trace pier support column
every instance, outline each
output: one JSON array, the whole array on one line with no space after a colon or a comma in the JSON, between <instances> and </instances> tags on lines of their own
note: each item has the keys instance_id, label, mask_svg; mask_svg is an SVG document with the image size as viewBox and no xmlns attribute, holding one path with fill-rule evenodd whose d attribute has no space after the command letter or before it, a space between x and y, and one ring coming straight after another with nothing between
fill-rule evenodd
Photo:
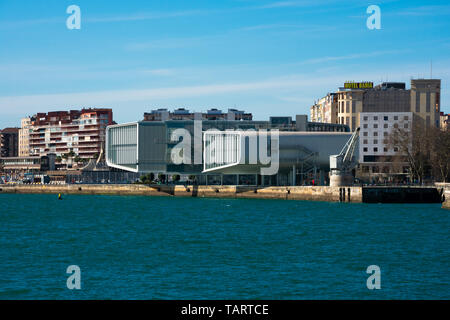
<instances>
[{"instance_id":1,"label":"pier support column","mask_svg":"<svg viewBox=\"0 0 450 320\"><path fill-rule=\"evenodd\" d=\"M292 168L292 186L295 186L296 184L296 168L295 164Z\"/></svg>"}]
</instances>

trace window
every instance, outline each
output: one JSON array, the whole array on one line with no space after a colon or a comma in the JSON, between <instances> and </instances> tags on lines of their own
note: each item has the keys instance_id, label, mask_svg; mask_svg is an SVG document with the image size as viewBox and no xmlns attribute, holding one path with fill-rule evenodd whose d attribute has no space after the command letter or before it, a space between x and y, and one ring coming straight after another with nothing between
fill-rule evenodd
<instances>
[{"instance_id":1,"label":"window","mask_svg":"<svg viewBox=\"0 0 450 320\"><path fill-rule=\"evenodd\" d=\"M378 144L378 140L376 138L373 142L373 144Z\"/></svg>"},{"instance_id":2,"label":"window","mask_svg":"<svg viewBox=\"0 0 450 320\"><path fill-rule=\"evenodd\" d=\"M374 116L374 120L377 121L378 120L378 116Z\"/></svg>"},{"instance_id":3,"label":"window","mask_svg":"<svg viewBox=\"0 0 450 320\"><path fill-rule=\"evenodd\" d=\"M394 116L394 119L395 121L398 120L398 116Z\"/></svg>"},{"instance_id":4,"label":"window","mask_svg":"<svg viewBox=\"0 0 450 320\"><path fill-rule=\"evenodd\" d=\"M385 131L383 134L385 138L386 137L388 136L388 132Z\"/></svg>"},{"instance_id":5,"label":"window","mask_svg":"<svg viewBox=\"0 0 450 320\"><path fill-rule=\"evenodd\" d=\"M349 101L346 101L346 113L350 113L350 108Z\"/></svg>"},{"instance_id":6,"label":"window","mask_svg":"<svg viewBox=\"0 0 450 320\"><path fill-rule=\"evenodd\" d=\"M368 140L364 139L366 140L363 140L363 144L368 144Z\"/></svg>"},{"instance_id":7,"label":"window","mask_svg":"<svg viewBox=\"0 0 450 320\"><path fill-rule=\"evenodd\" d=\"M378 152L378 148L376 147L374 147L373 150L374 152Z\"/></svg>"},{"instance_id":8,"label":"window","mask_svg":"<svg viewBox=\"0 0 450 320\"><path fill-rule=\"evenodd\" d=\"M364 147L363 150L364 152L368 152L368 148L366 147Z\"/></svg>"},{"instance_id":9,"label":"window","mask_svg":"<svg viewBox=\"0 0 450 320\"><path fill-rule=\"evenodd\" d=\"M378 136L378 132L374 132L374 136Z\"/></svg>"},{"instance_id":10,"label":"window","mask_svg":"<svg viewBox=\"0 0 450 320\"><path fill-rule=\"evenodd\" d=\"M405 122L404 127L406 129L409 127L407 122L406 124Z\"/></svg>"},{"instance_id":11,"label":"window","mask_svg":"<svg viewBox=\"0 0 450 320\"><path fill-rule=\"evenodd\" d=\"M378 124L374 124L373 128L374 126L374 128L378 128Z\"/></svg>"},{"instance_id":12,"label":"window","mask_svg":"<svg viewBox=\"0 0 450 320\"><path fill-rule=\"evenodd\" d=\"M364 116L363 119L364 121L368 121L368 117L366 116Z\"/></svg>"},{"instance_id":13,"label":"window","mask_svg":"<svg viewBox=\"0 0 450 320\"><path fill-rule=\"evenodd\" d=\"M368 124L364 124L363 126L366 130L368 128Z\"/></svg>"},{"instance_id":14,"label":"window","mask_svg":"<svg viewBox=\"0 0 450 320\"><path fill-rule=\"evenodd\" d=\"M398 147L394 147L394 152L398 152L399 148L398 150Z\"/></svg>"},{"instance_id":15,"label":"window","mask_svg":"<svg viewBox=\"0 0 450 320\"><path fill-rule=\"evenodd\" d=\"M408 116L404 116L404 120L409 120L409 117Z\"/></svg>"},{"instance_id":16,"label":"window","mask_svg":"<svg viewBox=\"0 0 450 320\"><path fill-rule=\"evenodd\" d=\"M363 136L367 137L368 136L368 132L363 132Z\"/></svg>"},{"instance_id":17,"label":"window","mask_svg":"<svg viewBox=\"0 0 450 320\"><path fill-rule=\"evenodd\" d=\"M388 116L384 116L384 121L388 121Z\"/></svg>"},{"instance_id":18,"label":"window","mask_svg":"<svg viewBox=\"0 0 450 320\"><path fill-rule=\"evenodd\" d=\"M384 124L384 128L388 128L388 124Z\"/></svg>"},{"instance_id":19,"label":"window","mask_svg":"<svg viewBox=\"0 0 450 320\"><path fill-rule=\"evenodd\" d=\"M388 149L386 148L384 148L384 152L388 152Z\"/></svg>"},{"instance_id":20,"label":"window","mask_svg":"<svg viewBox=\"0 0 450 320\"><path fill-rule=\"evenodd\" d=\"M395 123L394 126L394 128L398 128L398 123Z\"/></svg>"}]
</instances>

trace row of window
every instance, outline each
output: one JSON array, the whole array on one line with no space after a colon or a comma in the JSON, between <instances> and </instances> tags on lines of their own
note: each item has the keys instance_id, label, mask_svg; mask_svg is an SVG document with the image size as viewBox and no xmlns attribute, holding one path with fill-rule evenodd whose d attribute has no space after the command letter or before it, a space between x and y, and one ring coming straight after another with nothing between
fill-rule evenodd
<instances>
[{"instance_id":1,"label":"row of window","mask_svg":"<svg viewBox=\"0 0 450 320\"><path fill-rule=\"evenodd\" d=\"M409 124L408 123L404 123L403 126L403 128L407 129L409 128ZM382 127L386 129L389 128L389 124L385 123ZM392 126L395 128L399 128L399 124L397 123L396 123ZM377 129L378 128L378 124L374 123L376 124L373 124L373 128ZM366 129L368 128L368 124L363 124L363 128Z\"/></svg>"},{"instance_id":2,"label":"row of window","mask_svg":"<svg viewBox=\"0 0 450 320\"><path fill-rule=\"evenodd\" d=\"M383 120L385 121L389 121L389 116L383 116ZM369 119L369 117L368 116L364 116L363 119L363 121L368 121ZM398 121L399 120L399 116L393 116L394 121ZM379 117L377 116L373 116L373 120L376 121L378 121ZM407 121L409 120L409 116L404 116L404 120Z\"/></svg>"},{"instance_id":3,"label":"row of window","mask_svg":"<svg viewBox=\"0 0 450 320\"><path fill-rule=\"evenodd\" d=\"M378 142L378 139L374 139L373 142L373 144L378 144L379 140ZM364 139L363 142L363 144L368 144L368 140L366 139ZM388 140L386 139L384 139L383 142L383 144L388 144Z\"/></svg>"},{"instance_id":4,"label":"row of window","mask_svg":"<svg viewBox=\"0 0 450 320\"><path fill-rule=\"evenodd\" d=\"M388 137L389 135L389 133L385 131L384 133L383 131L383 135L384 137ZM379 137L379 132L373 132L373 136L377 137L378 135ZM363 136L366 137L368 136L368 132L366 130L364 133L363 131Z\"/></svg>"},{"instance_id":5,"label":"row of window","mask_svg":"<svg viewBox=\"0 0 450 320\"><path fill-rule=\"evenodd\" d=\"M368 147L364 147L363 150L364 153L370 152L367 150L369 150ZM374 147L373 150L373 152L378 152L379 150L379 148L378 147ZM388 152L389 150L388 148L384 147L383 150L383 152ZM394 152L398 152L399 149L396 147L393 148Z\"/></svg>"}]
</instances>

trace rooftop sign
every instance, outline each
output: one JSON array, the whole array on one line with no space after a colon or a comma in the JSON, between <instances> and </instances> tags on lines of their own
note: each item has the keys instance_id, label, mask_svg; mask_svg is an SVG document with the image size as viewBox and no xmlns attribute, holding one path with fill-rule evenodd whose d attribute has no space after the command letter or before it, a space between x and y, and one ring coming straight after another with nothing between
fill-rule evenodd
<instances>
[{"instance_id":1,"label":"rooftop sign","mask_svg":"<svg viewBox=\"0 0 450 320\"><path fill-rule=\"evenodd\" d=\"M345 82L344 87L346 89L369 89L373 88L373 82Z\"/></svg>"}]
</instances>

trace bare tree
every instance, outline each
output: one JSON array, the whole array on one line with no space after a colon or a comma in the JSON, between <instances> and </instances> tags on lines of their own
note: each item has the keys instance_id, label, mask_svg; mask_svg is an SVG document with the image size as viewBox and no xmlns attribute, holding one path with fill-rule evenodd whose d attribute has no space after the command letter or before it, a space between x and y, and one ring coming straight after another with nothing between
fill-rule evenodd
<instances>
[{"instance_id":1,"label":"bare tree","mask_svg":"<svg viewBox=\"0 0 450 320\"><path fill-rule=\"evenodd\" d=\"M398 127L394 127L388 139L388 146L396 151L396 155L392 157L392 162L398 164L402 162L409 164L411 180L418 179L421 183L429 171L430 165L430 159L431 149L430 142L431 138L430 131L426 129L421 120L415 120L411 129L411 130Z\"/></svg>"},{"instance_id":2,"label":"bare tree","mask_svg":"<svg viewBox=\"0 0 450 320\"><path fill-rule=\"evenodd\" d=\"M431 163L434 177L439 180L443 182L447 182L450 178L450 132L441 130L437 128L433 128L430 133L431 137Z\"/></svg>"},{"instance_id":3,"label":"bare tree","mask_svg":"<svg viewBox=\"0 0 450 320\"><path fill-rule=\"evenodd\" d=\"M426 127L421 119L417 118L414 122L411 130L397 127L392 130L388 140L388 146L398 151L396 155L391 159L393 163L407 162L409 166L412 179L418 179L421 183L427 176L435 180L448 181L450 173L450 133L434 127Z\"/></svg>"}]
</instances>

